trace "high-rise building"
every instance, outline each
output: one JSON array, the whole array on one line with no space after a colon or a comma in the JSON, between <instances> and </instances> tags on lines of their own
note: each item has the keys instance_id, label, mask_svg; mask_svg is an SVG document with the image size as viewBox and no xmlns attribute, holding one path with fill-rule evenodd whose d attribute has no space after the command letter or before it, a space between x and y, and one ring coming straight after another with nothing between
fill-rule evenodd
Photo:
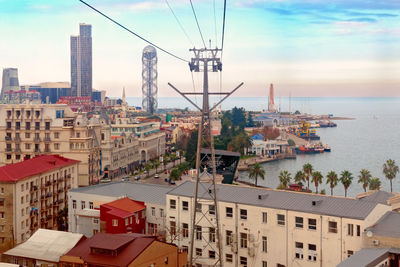
<instances>
[{"instance_id":1,"label":"high-rise building","mask_svg":"<svg viewBox=\"0 0 400 267\"><path fill-rule=\"evenodd\" d=\"M147 112L151 113L151 114L155 112L157 108L157 94L158 90L157 85L157 75L158 77L157 68L157 55L156 51L154 47L149 45L144 48L142 58L142 103L143 109Z\"/></svg>"},{"instance_id":2,"label":"high-rise building","mask_svg":"<svg viewBox=\"0 0 400 267\"><path fill-rule=\"evenodd\" d=\"M18 69L16 68L5 68L7 69L3 69L2 84L1 96L5 95L3 94L10 91L12 91L10 90L16 91L20 90L19 86L18 75Z\"/></svg>"},{"instance_id":3,"label":"high-rise building","mask_svg":"<svg viewBox=\"0 0 400 267\"><path fill-rule=\"evenodd\" d=\"M92 44L91 29L91 25L80 23L80 36L71 36L70 42L71 52L71 96L92 96Z\"/></svg>"}]
</instances>

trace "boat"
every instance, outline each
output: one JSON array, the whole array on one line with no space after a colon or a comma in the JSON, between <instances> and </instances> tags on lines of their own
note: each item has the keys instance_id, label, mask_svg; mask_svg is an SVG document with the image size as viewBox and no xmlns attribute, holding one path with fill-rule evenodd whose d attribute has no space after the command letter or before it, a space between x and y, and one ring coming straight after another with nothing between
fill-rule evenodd
<instances>
[{"instance_id":1,"label":"boat","mask_svg":"<svg viewBox=\"0 0 400 267\"><path fill-rule=\"evenodd\" d=\"M321 128L336 127L337 125L337 124L328 120L322 120L324 121L320 121L316 122L320 125L320 129Z\"/></svg>"},{"instance_id":2,"label":"boat","mask_svg":"<svg viewBox=\"0 0 400 267\"><path fill-rule=\"evenodd\" d=\"M329 145L325 144L324 147L324 151L327 152L331 152L331 147Z\"/></svg>"}]
</instances>

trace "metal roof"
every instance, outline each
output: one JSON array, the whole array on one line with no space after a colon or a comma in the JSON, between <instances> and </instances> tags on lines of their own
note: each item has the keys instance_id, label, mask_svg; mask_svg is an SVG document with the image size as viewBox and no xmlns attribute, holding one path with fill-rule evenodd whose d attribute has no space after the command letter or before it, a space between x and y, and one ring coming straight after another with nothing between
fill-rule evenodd
<instances>
[{"instance_id":1,"label":"metal roof","mask_svg":"<svg viewBox=\"0 0 400 267\"><path fill-rule=\"evenodd\" d=\"M160 205L166 205L166 193L171 190L171 186L133 182L124 182L120 181L116 182L94 185L93 186L77 188L69 190L69 192L74 192L88 194L102 195L106 196L115 197L125 196L131 199Z\"/></svg>"},{"instance_id":2,"label":"metal roof","mask_svg":"<svg viewBox=\"0 0 400 267\"><path fill-rule=\"evenodd\" d=\"M390 211L380 218L376 224L366 229L367 231L371 231L374 235L390 237L395 238L400 238L400 213L396 212Z\"/></svg>"},{"instance_id":3,"label":"metal roof","mask_svg":"<svg viewBox=\"0 0 400 267\"><path fill-rule=\"evenodd\" d=\"M59 262L59 258L63 255L69 251L83 238L85 238L83 234L74 233L59 231L43 229L38 229L28 240L21 244L11 249L4 253L6 255L35 259L41 260L49 262Z\"/></svg>"},{"instance_id":4,"label":"metal roof","mask_svg":"<svg viewBox=\"0 0 400 267\"><path fill-rule=\"evenodd\" d=\"M229 151L225 150L217 150L218 149L214 150L214 151L216 155L229 156L240 157L240 153L236 152ZM210 154L211 152L211 150L206 148L203 148L199 151L203 154Z\"/></svg>"},{"instance_id":5,"label":"metal roof","mask_svg":"<svg viewBox=\"0 0 400 267\"><path fill-rule=\"evenodd\" d=\"M388 192L379 190L376 191L368 195L359 197L358 198L363 200L366 201L374 202L376 203L387 204L387 201L396 194Z\"/></svg>"},{"instance_id":6,"label":"metal roof","mask_svg":"<svg viewBox=\"0 0 400 267\"><path fill-rule=\"evenodd\" d=\"M390 254L388 253L393 253L398 254L400 253L400 249L390 248L363 248L336 266L339 267L371 267L376 266Z\"/></svg>"},{"instance_id":7,"label":"metal roof","mask_svg":"<svg viewBox=\"0 0 400 267\"><path fill-rule=\"evenodd\" d=\"M366 218L378 203L365 201L358 199L318 195L310 193L303 193L279 190L227 185L217 184L217 197L219 201L242 204L270 208L295 211L332 216L351 218L361 220ZM193 197L195 182L187 181L168 192L169 195ZM204 191L209 186L199 186L199 195L208 198L209 194ZM259 199L260 194L264 196Z\"/></svg>"}]
</instances>

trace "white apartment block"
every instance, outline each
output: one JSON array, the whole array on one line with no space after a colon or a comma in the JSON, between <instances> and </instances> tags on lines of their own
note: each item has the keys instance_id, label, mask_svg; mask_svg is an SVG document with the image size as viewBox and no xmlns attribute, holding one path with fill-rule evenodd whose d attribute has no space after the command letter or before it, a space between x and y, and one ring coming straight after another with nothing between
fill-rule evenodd
<instances>
[{"instance_id":1,"label":"white apartment block","mask_svg":"<svg viewBox=\"0 0 400 267\"><path fill-rule=\"evenodd\" d=\"M391 210L391 206L379 203L370 199L356 199L274 190L227 185L217 185L219 206L221 238L223 249L223 256L224 266L280 266L335 266L346 258L362 248L362 234L365 229L373 224L387 212ZM194 203L193 193L195 184L191 182L186 182L167 193L167 220L170 226L176 228L177 236L170 236L168 240L173 242L183 249L190 247L189 241L192 222L191 216ZM215 242L212 234L216 229L207 229L210 225L207 221L215 221L214 209L212 205L203 204L201 208L206 217L196 227L194 249L198 259L197 266L208 266L215 261L215 253L207 251L207 242ZM208 199L204 199L204 203L213 203ZM198 195L208 195L200 191Z\"/></svg>"},{"instance_id":2,"label":"white apartment block","mask_svg":"<svg viewBox=\"0 0 400 267\"><path fill-rule=\"evenodd\" d=\"M131 182L113 182L111 183L94 185L94 186L78 188L68 191L68 204L69 208L68 219L69 232L81 233L89 237L100 230L100 219L99 209L101 204L107 203L121 198L128 197L133 200L145 202L146 208L146 234L155 235L163 235L169 229L166 229L166 210L165 197L167 192L173 188L171 186L150 184Z\"/></svg>"}]
</instances>

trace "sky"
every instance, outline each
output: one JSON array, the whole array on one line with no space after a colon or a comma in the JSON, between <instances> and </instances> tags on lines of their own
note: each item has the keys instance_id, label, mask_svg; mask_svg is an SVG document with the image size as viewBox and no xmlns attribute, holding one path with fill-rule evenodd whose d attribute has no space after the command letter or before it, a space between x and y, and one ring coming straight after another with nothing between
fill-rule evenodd
<instances>
[{"instance_id":1,"label":"sky","mask_svg":"<svg viewBox=\"0 0 400 267\"><path fill-rule=\"evenodd\" d=\"M392 0L229 0L227 4L222 74L210 73L210 91L229 91L242 81L244 85L234 96L266 96L270 82L274 84L277 96L339 96L362 97L382 96L387 97L400 96L400 1ZM79 23L92 24L93 50L93 88L107 91L107 96L121 96L123 86L128 97L141 97L142 51L146 43L115 25L76 0L0 0L0 68L18 67L20 84L33 84L49 81L70 81L70 36L79 34ZM188 48L202 48L202 41L188 0L167 0L184 29L182 30L168 7L166 0L143 1L139 0L85 0L132 30L179 57L189 59L193 56ZM158 97L178 96L166 83L171 83L183 91L199 91L202 85L202 73L193 73L193 79L186 62L178 60L158 50ZM200 27L207 46L221 47L223 0L193 0Z\"/></svg>"}]
</instances>

